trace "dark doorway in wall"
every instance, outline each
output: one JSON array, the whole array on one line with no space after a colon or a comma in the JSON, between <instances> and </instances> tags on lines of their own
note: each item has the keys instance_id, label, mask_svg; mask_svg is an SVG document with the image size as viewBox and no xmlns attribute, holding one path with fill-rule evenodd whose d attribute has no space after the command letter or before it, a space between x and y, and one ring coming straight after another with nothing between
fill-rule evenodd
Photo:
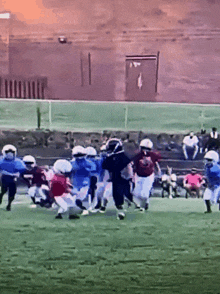
<instances>
[{"instance_id":1,"label":"dark doorway in wall","mask_svg":"<svg viewBox=\"0 0 220 294\"><path fill-rule=\"evenodd\" d=\"M159 62L159 52L155 55L130 55L126 56L126 101L154 101L157 93L158 70Z\"/></svg>"}]
</instances>

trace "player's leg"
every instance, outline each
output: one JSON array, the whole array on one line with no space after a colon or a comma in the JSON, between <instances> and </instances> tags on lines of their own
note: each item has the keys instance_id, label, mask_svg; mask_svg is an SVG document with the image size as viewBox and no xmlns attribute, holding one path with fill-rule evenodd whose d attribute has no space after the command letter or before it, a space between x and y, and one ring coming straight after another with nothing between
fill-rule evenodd
<instances>
[{"instance_id":1,"label":"player's leg","mask_svg":"<svg viewBox=\"0 0 220 294\"><path fill-rule=\"evenodd\" d=\"M119 180L113 181L112 184L112 194L115 206L117 210L117 219L121 220L125 218L125 214L123 206L124 202L124 180L123 182L120 178Z\"/></svg>"},{"instance_id":2,"label":"player's leg","mask_svg":"<svg viewBox=\"0 0 220 294\"><path fill-rule=\"evenodd\" d=\"M105 186L102 200L100 211L102 213L104 213L106 210L107 205L109 201L110 197L112 197L112 184L111 182L107 182Z\"/></svg>"},{"instance_id":3,"label":"player's leg","mask_svg":"<svg viewBox=\"0 0 220 294\"><path fill-rule=\"evenodd\" d=\"M203 198L206 206L206 210L205 213L209 213L213 212L211 210L211 200L213 192L208 188L206 188L204 192Z\"/></svg>"},{"instance_id":4,"label":"player's leg","mask_svg":"<svg viewBox=\"0 0 220 294\"><path fill-rule=\"evenodd\" d=\"M75 202L78 207L82 210L82 215L88 215L89 213L89 211L87 209L88 205L90 205L90 202L87 203L88 193L89 187L85 186L86 187L82 187L76 196L76 198Z\"/></svg>"},{"instance_id":5,"label":"player's leg","mask_svg":"<svg viewBox=\"0 0 220 294\"><path fill-rule=\"evenodd\" d=\"M77 210L76 202L75 204L76 196L73 196L69 193L64 196L66 197L63 197L64 200L67 204L69 212L69 219L78 219L81 217L78 214L82 211L78 209Z\"/></svg>"},{"instance_id":6,"label":"player's leg","mask_svg":"<svg viewBox=\"0 0 220 294\"><path fill-rule=\"evenodd\" d=\"M89 194L91 198L90 201L90 210L92 210L94 200L95 196L95 194L97 187L97 177L95 176L91 176L90 181Z\"/></svg>"},{"instance_id":7,"label":"player's leg","mask_svg":"<svg viewBox=\"0 0 220 294\"><path fill-rule=\"evenodd\" d=\"M155 176L153 175L155 174L151 174L150 176L144 178L143 184L142 197L143 201L142 199L143 206L142 207L142 212L144 208L145 212L149 207L149 203L150 193L152 189Z\"/></svg>"},{"instance_id":8,"label":"player's leg","mask_svg":"<svg viewBox=\"0 0 220 294\"><path fill-rule=\"evenodd\" d=\"M99 210L101 208L102 202L103 197L105 189L105 184L103 182L99 182L98 181L97 186L95 201L95 205L94 209L97 210Z\"/></svg>"},{"instance_id":9,"label":"player's leg","mask_svg":"<svg viewBox=\"0 0 220 294\"><path fill-rule=\"evenodd\" d=\"M16 184L17 183L13 182L9 184L8 187L8 204L6 208L7 211L10 211L11 209L11 205L15 197L15 196L17 189Z\"/></svg>"},{"instance_id":10,"label":"player's leg","mask_svg":"<svg viewBox=\"0 0 220 294\"><path fill-rule=\"evenodd\" d=\"M135 180L135 186L133 192L134 199L135 199L136 207L135 209L139 211L143 204L142 201L143 201L142 198L142 194L141 194L143 189L143 185L144 177L140 177L136 175Z\"/></svg>"},{"instance_id":11,"label":"player's leg","mask_svg":"<svg viewBox=\"0 0 220 294\"><path fill-rule=\"evenodd\" d=\"M7 191L8 190L8 186L7 182L4 182L6 181L2 178L1 188L0 199L0 203L1 205L2 201L4 195Z\"/></svg>"},{"instance_id":12,"label":"player's leg","mask_svg":"<svg viewBox=\"0 0 220 294\"><path fill-rule=\"evenodd\" d=\"M56 217L54 218L58 219L62 219L63 218L62 215L64 213L68 210L68 206L67 202L62 198L64 197L55 197L55 201L58 206L58 213Z\"/></svg>"}]
</instances>

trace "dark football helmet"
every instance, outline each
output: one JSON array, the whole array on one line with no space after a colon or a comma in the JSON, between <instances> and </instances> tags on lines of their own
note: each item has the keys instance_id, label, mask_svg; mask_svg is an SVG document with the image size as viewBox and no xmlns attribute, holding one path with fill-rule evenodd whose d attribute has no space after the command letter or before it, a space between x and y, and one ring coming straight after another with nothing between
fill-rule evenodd
<instances>
[{"instance_id":1,"label":"dark football helmet","mask_svg":"<svg viewBox=\"0 0 220 294\"><path fill-rule=\"evenodd\" d=\"M106 144L106 150L108 154L115 153L119 152L123 150L123 145L121 140L116 138L111 138L113 139L109 139Z\"/></svg>"}]
</instances>

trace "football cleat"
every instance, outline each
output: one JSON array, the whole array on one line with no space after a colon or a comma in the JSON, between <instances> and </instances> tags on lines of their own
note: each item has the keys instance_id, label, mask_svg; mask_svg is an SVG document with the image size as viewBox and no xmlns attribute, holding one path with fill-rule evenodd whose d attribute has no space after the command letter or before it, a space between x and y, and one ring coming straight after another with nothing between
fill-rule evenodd
<instances>
[{"instance_id":1,"label":"football cleat","mask_svg":"<svg viewBox=\"0 0 220 294\"><path fill-rule=\"evenodd\" d=\"M104 206L100 208L99 212L101 213L105 213L106 211L106 206L105 208Z\"/></svg>"},{"instance_id":2,"label":"football cleat","mask_svg":"<svg viewBox=\"0 0 220 294\"><path fill-rule=\"evenodd\" d=\"M63 218L61 214L60 213L54 218L57 219L62 219Z\"/></svg>"},{"instance_id":3,"label":"football cleat","mask_svg":"<svg viewBox=\"0 0 220 294\"><path fill-rule=\"evenodd\" d=\"M89 211L87 210L82 210L84 211L80 214L83 216L89 215Z\"/></svg>"},{"instance_id":4,"label":"football cleat","mask_svg":"<svg viewBox=\"0 0 220 294\"><path fill-rule=\"evenodd\" d=\"M7 205L6 209L7 211L11 211L11 206L9 205Z\"/></svg>"},{"instance_id":5,"label":"football cleat","mask_svg":"<svg viewBox=\"0 0 220 294\"><path fill-rule=\"evenodd\" d=\"M117 216L118 221L119 220L123 220L125 217L125 213L121 212L119 212Z\"/></svg>"}]
</instances>

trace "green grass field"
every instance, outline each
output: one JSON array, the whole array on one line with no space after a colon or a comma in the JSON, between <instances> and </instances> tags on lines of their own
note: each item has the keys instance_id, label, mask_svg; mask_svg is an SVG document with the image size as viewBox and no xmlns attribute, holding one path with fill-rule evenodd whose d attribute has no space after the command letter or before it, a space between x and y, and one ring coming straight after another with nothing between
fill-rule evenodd
<instances>
[{"instance_id":1,"label":"green grass field","mask_svg":"<svg viewBox=\"0 0 220 294\"><path fill-rule=\"evenodd\" d=\"M115 210L111 205L108 209L106 215L98 214L82 217L78 220L70 220L66 217L62 220L54 220L56 211L39 208L31 209L29 200L24 195L19 194L11 212L5 211L6 201L5 197L0 208L1 227L0 232L0 294L15 294L19 293L28 294L82 294L110 294L114 293L145 294L163 294L186 293L194 294L220 293L219 271L220 267L220 216L216 206L211 214L204 214L205 207L202 199L189 199L179 198L173 199L151 198L149 211L145 214L140 214L130 209L123 221L116 220Z\"/></svg>"},{"instance_id":2,"label":"green grass field","mask_svg":"<svg viewBox=\"0 0 220 294\"><path fill-rule=\"evenodd\" d=\"M56 130L83 131L124 130L146 131L151 133L170 132L185 133L192 130L198 132L202 128L210 129L214 126L218 127L220 124L220 105L179 104L171 103L120 103L78 102L54 101L18 100L0 99L0 128L33 129L37 129L37 107L40 107L41 117L41 128Z\"/></svg>"}]
</instances>

